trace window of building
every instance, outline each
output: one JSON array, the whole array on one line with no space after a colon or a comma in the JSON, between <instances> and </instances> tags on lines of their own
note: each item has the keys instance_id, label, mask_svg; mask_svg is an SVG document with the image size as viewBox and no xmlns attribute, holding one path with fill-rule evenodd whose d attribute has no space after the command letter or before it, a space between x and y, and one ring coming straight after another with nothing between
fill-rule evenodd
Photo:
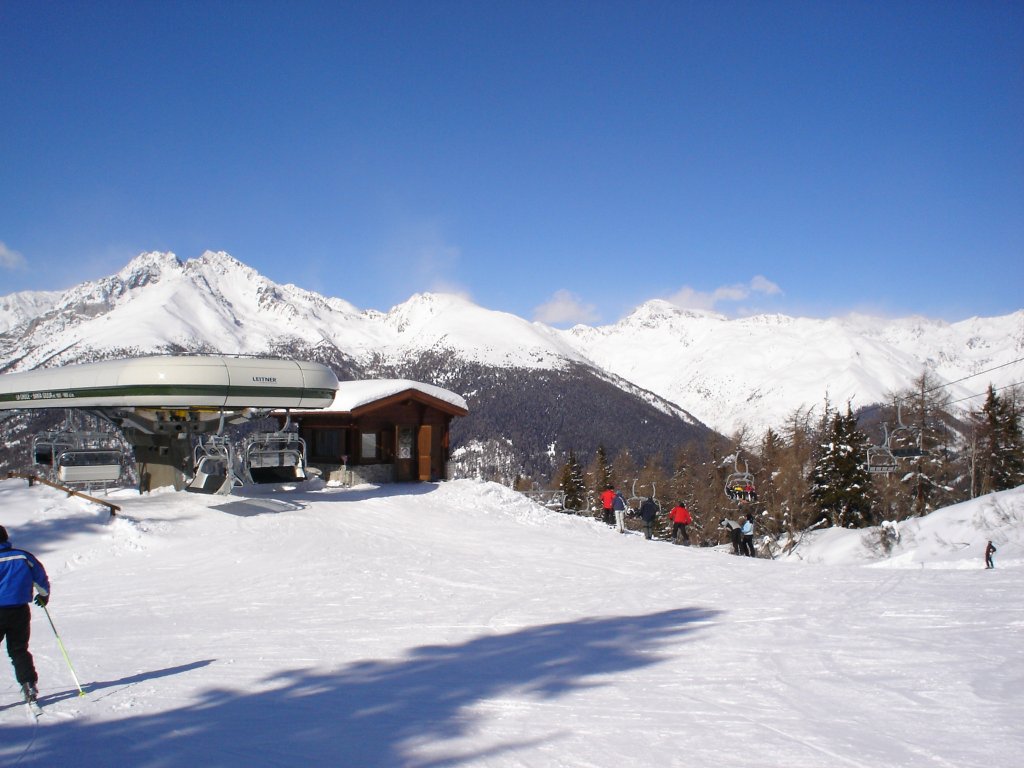
<instances>
[{"instance_id":1,"label":"window of building","mask_svg":"<svg viewBox=\"0 0 1024 768\"><path fill-rule=\"evenodd\" d=\"M413 458L414 433L412 427L403 427L399 430L398 437L398 453L397 458L401 460L408 460Z\"/></svg>"},{"instance_id":2,"label":"window of building","mask_svg":"<svg viewBox=\"0 0 1024 768\"><path fill-rule=\"evenodd\" d=\"M318 457L333 459L338 459L341 454L341 433L337 430L318 429L313 431L312 435L313 439L312 454Z\"/></svg>"},{"instance_id":3,"label":"window of building","mask_svg":"<svg viewBox=\"0 0 1024 768\"><path fill-rule=\"evenodd\" d=\"M362 461L367 461L376 460L379 456L379 447L378 434L375 432L360 432L360 457Z\"/></svg>"}]
</instances>

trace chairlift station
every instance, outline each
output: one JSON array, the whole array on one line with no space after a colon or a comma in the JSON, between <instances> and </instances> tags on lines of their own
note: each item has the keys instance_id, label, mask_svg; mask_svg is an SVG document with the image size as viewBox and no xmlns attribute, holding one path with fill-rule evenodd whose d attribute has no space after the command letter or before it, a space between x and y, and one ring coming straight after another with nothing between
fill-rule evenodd
<instances>
[{"instance_id":1,"label":"chairlift station","mask_svg":"<svg viewBox=\"0 0 1024 768\"><path fill-rule=\"evenodd\" d=\"M192 437L215 448L224 427L278 410L325 408L331 404L338 387L338 379L328 366L308 361L217 355L172 355L97 362L0 375L0 410L25 409L77 409L117 426L134 449L142 488L172 485L178 490L194 479L200 460L209 456L209 449L194 455ZM33 445L34 462L51 464L60 480L68 482L98 482L119 477L122 457L108 434L67 429L37 435ZM283 442L277 437L270 441L270 454L247 446L246 452L261 469L274 460L269 457ZM293 452L283 458L285 462L298 461ZM188 468L194 469L192 478L185 476Z\"/></svg>"}]
</instances>

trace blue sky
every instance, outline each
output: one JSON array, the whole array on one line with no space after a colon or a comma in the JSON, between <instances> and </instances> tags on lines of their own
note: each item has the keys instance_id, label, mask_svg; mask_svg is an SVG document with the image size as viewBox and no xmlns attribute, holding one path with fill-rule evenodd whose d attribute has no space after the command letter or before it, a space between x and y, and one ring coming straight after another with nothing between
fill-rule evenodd
<instances>
[{"instance_id":1,"label":"blue sky","mask_svg":"<svg viewBox=\"0 0 1024 768\"><path fill-rule=\"evenodd\" d=\"M445 2L0 2L0 293L61 288L114 273L143 250L172 251L183 259L222 249L277 282L288 282L368 308L387 309L419 291L458 291L483 306L557 324L614 322L644 300L659 298L736 315L767 311L821 317L856 311L948 319L1005 314L1024 307L1024 8L1021 2L599 2Z\"/></svg>"}]
</instances>

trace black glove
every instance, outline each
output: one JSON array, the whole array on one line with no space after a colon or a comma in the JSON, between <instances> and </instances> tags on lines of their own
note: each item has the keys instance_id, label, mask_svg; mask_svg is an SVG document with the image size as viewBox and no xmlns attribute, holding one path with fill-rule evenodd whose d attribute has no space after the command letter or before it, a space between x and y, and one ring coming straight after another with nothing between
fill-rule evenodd
<instances>
[{"instance_id":1,"label":"black glove","mask_svg":"<svg viewBox=\"0 0 1024 768\"><path fill-rule=\"evenodd\" d=\"M49 595L37 594L34 599L35 604L41 607L45 607L48 603L49 599Z\"/></svg>"}]
</instances>

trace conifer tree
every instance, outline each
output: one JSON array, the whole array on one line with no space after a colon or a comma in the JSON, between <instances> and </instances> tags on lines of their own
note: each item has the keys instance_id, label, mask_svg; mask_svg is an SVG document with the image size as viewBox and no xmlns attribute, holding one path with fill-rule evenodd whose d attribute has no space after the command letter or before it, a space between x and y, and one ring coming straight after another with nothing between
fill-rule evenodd
<instances>
[{"instance_id":1,"label":"conifer tree","mask_svg":"<svg viewBox=\"0 0 1024 768\"><path fill-rule=\"evenodd\" d=\"M782 437L784 449L779 454L773 469L776 500L780 525L792 533L803 529L815 522L816 506L810 501L808 479L814 464L816 446L819 441L818 432L813 423L814 408L798 408L787 418Z\"/></svg>"},{"instance_id":2,"label":"conifer tree","mask_svg":"<svg viewBox=\"0 0 1024 768\"><path fill-rule=\"evenodd\" d=\"M684 498L690 494L692 474L690 468L692 461L686 448L680 448L674 457L671 475L667 479L665 486L661 490L662 495L671 505Z\"/></svg>"},{"instance_id":3,"label":"conifer tree","mask_svg":"<svg viewBox=\"0 0 1024 768\"><path fill-rule=\"evenodd\" d=\"M986 400L980 412L975 414L976 435L975 444L975 457L972 487L977 495L1016 487L1024 482L1024 438L1021 431L1020 414L1015 390L1011 390L1007 397L1000 397L990 384L986 396Z\"/></svg>"},{"instance_id":4,"label":"conifer tree","mask_svg":"<svg viewBox=\"0 0 1024 768\"><path fill-rule=\"evenodd\" d=\"M763 437L760 448L760 462L762 470L762 476L758 479L757 488L758 500L763 508L768 514L766 520L770 520L771 533L776 534L780 533L783 527L783 514L780 503L782 496L777 487L776 480L781 475L780 464L786 451L782 438L770 427Z\"/></svg>"},{"instance_id":5,"label":"conifer tree","mask_svg":"<svg viewBox=\"0 0 1024 768\"><path fill-rule=\"evenodd\" d=\"M894 397L902 406L897 412L897 421L906 428L894 431L891 448L895 452L901 451L909 455L900 462L905 462L907 471L900 477L901 493L895 504L900 515L920 516L942 505L954 502L952 492L959 472L949 445L950 433L945 427L952 419L949 410L949 394L944 385L926 371L914 383L913 388ZM918 449L922 455L912 455Z\"/></svg>"},{"instance_id":6,"label":"conifer tree","mask_svg":"<svg viewBox=\"0 0 1024 768\"><path fill-rule=\"evenodd\" d=\"M613 474L612 467L607 457L607 453L603 444L598 446L595 459L596 465L596 486L595 490L598 496L602 490L613 483Z\"/></svg>"},{"instance_id":7,"label":"conifer tree","mask_svg":"<svg viewBox=\"0 0 1024 768\"><path fill-rule=\"evenodd\" d=\"M691 540L699 543L702 539L698 524L699 516L698 512L703 506L698 500L702 498L702 490L707 490L699 488L698 474L704 463L690 447L683 447L677 451L674 461L672 474L665 479L664 484L658 486L662 514L658 519L654 527L655 538L668 538L671 528L667 513L677 504L684 504L694 517L694 524L691 529Z\"/></svg>"},{"instance_id":8,"label":"conifer tree","mask_svg":"<svg viewBox=\"0 0 1024 768\"><path fill-rule=\"evenodd\" d=\"M573 450L570 449L567 461L562 470L559 483L559 488L564 494L564 509L568 511L577 512L587 509L587 496L582 467L581 467Z\"/></svg>"},{"instance_id":9,"label":"conifer tree","mask_svg":"<svg viewBox=\"0 0 1024 768\"><path fill-rule=\"evenodd\" d=\"M613 462L613 472L618 481L616 485L617 490L622 493L625 499L630 500L633 485L639 480L640 468L629 448L622 450L615 458Z\"/></svg>"},{"instance_id":10,"label":"conifer tree","mask_svg":"<svg viewBox=\"0 0 1024 768\"><path fill-rule=\"evenodd\" d=\"M613 483L613 475L611 466L607 459L607 454L604 445L600 444L597 449L593 459L588 465L585 476L588 480L587 489L588 495L587 504L590 511L596 516L600 517L601 512L600 495L607 486Z\"/></svg>"},{"instance_id":11,"label":"conifer tree","mask_svg":"<svg viewBox=\"0 0 1024 768\"><path fill-rule=\"evenodd\" d=\"M810 479L811 486L809 495L819 511L819 519L828 519L833 526L852 527L862 527L872 525L875 521L874 508L877 502L874 490L862 458L866 450L867 438L858 428L856 419L848 403L846 415L835 412L827 426L817 453Z\"/></svg>"}]
</instances>

